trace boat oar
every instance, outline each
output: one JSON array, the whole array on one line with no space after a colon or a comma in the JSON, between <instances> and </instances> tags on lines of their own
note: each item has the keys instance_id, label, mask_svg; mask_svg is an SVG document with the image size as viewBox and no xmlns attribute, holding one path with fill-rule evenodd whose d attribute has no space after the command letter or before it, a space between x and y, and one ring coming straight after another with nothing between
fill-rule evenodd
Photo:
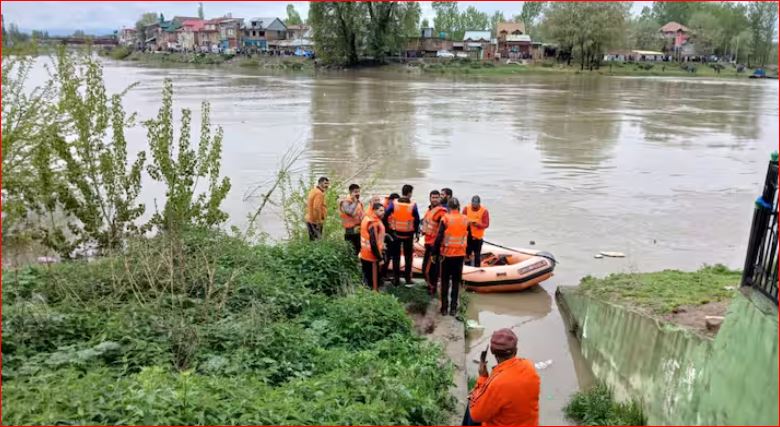
<instances>
[{"instance_id":1,"label":"boat oar","mask_svg":"<svg viewBox=\"0 0 780 427\"><path fill-rule=\"evenodd\" d=\"M484 240L483 241L484 243L507 250L518 253L528 255L534 256L538 256L550 260L555 264L559 264L559 263L552 254L547 253L543 252L532 253L532 252L523 251L501 245Z\"/></svg>"}]
</instances>

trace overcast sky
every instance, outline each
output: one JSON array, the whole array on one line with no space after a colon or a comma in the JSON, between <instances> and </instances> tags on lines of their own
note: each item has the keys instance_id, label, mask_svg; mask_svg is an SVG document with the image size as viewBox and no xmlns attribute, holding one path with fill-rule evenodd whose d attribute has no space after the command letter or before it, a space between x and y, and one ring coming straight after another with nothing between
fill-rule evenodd
<instances>
[{"instance_id":1,"label":"overcast sky","mask_svg":"<svg viewBox=\"0 0 780 427\"><path fill-rule=\"evenodd\" d=\"M77 1L57 2L26 2L0 1L0 5L6 24L14 23L24 30L40 29L49 30L51 34L64 32L68 34L75 30L83 30L87 32L104 31L133 25L143 12L161 12L168 18L176 15L185 16L197 16L198 2L81 2ZM212 2L204 1L205 17L214 17L232 13L234 17L245 18L267 16L286 17L286 5L291 2L305 19L308 9L308 2L269 1L235 2ZM507 18L519 13L523 2L503 2L475 1L473 2L459 2L459 6L462 10L472 5L481 11L489 13L499 10L503 12ZM432 21L433 13L430 2L421 2L424 17ZM635 2L633 12L638 13L644 6L653 4L651 1Z\"/></svg>"}]
</instances>

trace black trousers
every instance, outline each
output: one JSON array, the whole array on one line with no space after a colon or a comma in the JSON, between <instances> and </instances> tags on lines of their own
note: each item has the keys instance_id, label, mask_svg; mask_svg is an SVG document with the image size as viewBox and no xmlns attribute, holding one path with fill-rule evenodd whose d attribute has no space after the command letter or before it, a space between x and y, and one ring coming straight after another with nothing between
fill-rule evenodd
<instances>
[{"instance_id":1,"label":"black trousers","mask_svg":"<svg viewBox=\"0 0 780 427\"><path fill-rule=\"evenodd\" d=\"M462 278L462 274L464 262L464 256L458 257L445 257L442 262L441 291L441 310L444 311L448 308L452 311L456 310L458 306L459 290Z\"/></svg>"},{"instance_id":2,"label":"black trousers","mask_svg":"<svg viewBox=\"0 0 780 427\"><path fill-rule=\"evenodd\" d=\"M361 263L363 275L363 283L370 289L377 290L380 284L379 267L379 261L369 261L361 259Z\"/></svg>"},{"instance_id":3,"label":"black trousers","mask_svg":"<svg viewBox=\"0 0 780 427\"><path fill-rule=\"evenodd\" d=\"M394 239L390 249L391 253L390 256L393 263L394 283L400 283L400 264L401 250L403 250L405 262L404 271L404 276L407 282L411 282L412 278L413 243L414 243L412 238L397 238Z\"/></svg>"},{"instance_id":4,"label":"black trousers","mask_svg":"<svg viewBox=\"0 0 780 427\"><path fill-rule=\"evenodd\" d=\"M481 239L474 239L469 235L467 242L466 257L468 260L473 253L474 257L472 266L478 267L481 266L481 251L483 240Z\"/></svg>"},{"instance_id":5,"label":"black trousers","mask_svg":"<svg viewBox=\"0 0 780 427\"><path fill-rule=\"evenodd\" d=\"M358 255L360 251L361 247L360 239L360 235L356 233L348 231L346 231L345 234L345 241L350 242L353 247L355 255Z\"/></svg>"},{"instance_id":6,"label":"black trousers","mask_svg":"<svg viewBox=\"0 0 780 427\"><path fill-rule=\"evenodd\" d=\"M428 285L429 294L434 296L438 288L438 283L440 270L440 266L438 256L434 256L432 253L432 245L425 244L425 251L423 261L423 274Z\"/></svg>"},{"instance_id":7,"label":"black trousers","mask_svg":"<svg viewBox=\"0 0 780 427\"><path fill-rule=\"evenodd\" d=\"M323 224L319 224L307 223L307 227L310 241L318 240L322 238L323 230Z\"/></svg>"}]
</instances>

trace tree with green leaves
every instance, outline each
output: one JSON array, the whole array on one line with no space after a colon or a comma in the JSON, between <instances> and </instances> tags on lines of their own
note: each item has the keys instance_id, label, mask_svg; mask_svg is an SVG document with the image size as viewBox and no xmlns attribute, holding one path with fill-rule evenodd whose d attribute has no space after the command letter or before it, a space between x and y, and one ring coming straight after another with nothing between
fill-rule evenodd
<instances>
[{"instance_id":1,"label":"tree with green leaves","mask_svg":"<svg viewBox=\"0 0 780 427\"><path fill-rule=\"evenodd\" d=\"M469 6L463 13L461 17L461 25L463 31L476 30L488 30L491 26L489 17L487 13L481 12L473 6Z\"/></svg>"},{"instance_id":2,"label":"tree with green leaves","mask_svg":"<svg viewBox=\"0 0 780 427\"><path fill-rule=\"evenodd\" d=\"M753 35L750 29L746 29L741 32L733 39L732 39L730 48L734 56L734 61L737 63L744 64L753 53Z\"/></svg>"},{"instance_id":3,"label":"tree with green leaves","mask_svg":"<svg viewBox=\"0 0 780 427\"><path fill-rule=\"evenodd\" d=\"M622 43L625 28L631 6L630 2L552 2L545 16L545 20L552 38L558 42L562 52L569 62L571 58L571 53L575 54L580 59L581 69L591 69L599 67L601 58L605 50L612 47L616 44Z\"/></svg>"},{"instance_id":4,"label":"tree with green leaves","mask_svg":"<svg viewBox=\"0 0 780 427\"><path fill-rule=\"evenodd\" d=\"M688 26L692 32L692 40L695 44L699 53L707 55L720 53L718 50L722 38L723 28L717 18L712 13L704 11L698 11L692 15Z\"/></svg>"},{"instance_id":5,"label":"tree with green leaves","mask_svg":"<svg viewBox=\"0 0 780 427\"><path fill-rule=\"evenodd\" d=\"M627 47L638 50L646 50L659 51L664 47L665 41L662 34L659 31L659 27L656 21L647 15L643 14L635 19L630 20L628 24L629 31Z\"/></svg>"},{"instance_id":6,"label":"tree with green leaves","mask_svg":"<svg viewBox=\"0 0 780 427\"><path fill-rule=\"evenodd\" d=\"M349 65L354 65L358 63L362 52L366 33L365 5L355 2L311 2L309 12L309 22L312 28L314 40L317 46L317 54L325 62Z\"/></svg>"},{"instance_id":7,"label":"tree with green leaves","mask_svg":"<svg viewBox=\"0 0 780 427\"><path fill-rule=\"evenodd\" d=\"M286 8L287 15L287 19L285 21L285 25L301 25L303 22L300 15L296 10L293 4L288 4Z\"/></svg>"},{"instance_id":8,"label":"tree with green leaves","mask_svg":"<svg viewBox=\"0 0 780 427\"><path fill-rule=\"evenodd\" d=\"M502 22L506 21L504 14L500 11L495 11L490 18L490 28L492 36L496 38L497 32L497 25Z\"/></svg>"},{"instance_id":9,"label":"tree with green leaves","mask_svg":"<svg viewBox=\"0 0 780 427\"><path fill-rule=\"evenodd\" d=\"M204 11L203 3L201 1L199 4L198 11L197 11L199 19L204 19L205 16Z\"/></svg>"},{"instance_id":10,"label":"tree with green leaves","mask_svg":"<svg viewBox=\"0 0 780 427\"><path fill-rule=\"evenodd\" d=\"M157 23L159 19L160 19L156 13L152 12L148 12L141 15L141 17L137 20L135 25L138 42L143 44L148 39L153 35L151 34L147 34L147 26Z\"/></svg>"},{"instance_id":11,"label":"tree with green leaves","mask_svg":"<svg viewBox=\"0 0 780 427\"><path fill-rule=\"evenodd\" d=\"M536 22L537 18L542 14L547 2L539 1L525 1L522 6L521 13L515 17L515 22L522 22L526 28L526 33L530 33Z\"/></svg>"},{"instance_id":12,"label":"tree with green leaves","mask_svg":"<svg viewBox=\"0 0 780 427\"><path fill-rule=\"evenodd\" d=\"M421 28L429 28L430 26L429 22L427 18L426 18L422 20L421 24Z\"/></svg>"},{"instance_id":13,"label":"tree with green leaves","mask_svg":"<svg viewBox=\"0 0 780 427\"><path fill-rule=\"evenodd\" d=\"M434 28L437 33L441 33L444 32L451 40L460 40L463 36L463 27L461 21L461 16L458 7L457 2L444 1L442 2L432 2L432 7L435 13L434 22Z\"/></svg>"},{"instance_id":14,"label":"tree with green leaves","mask_svg":"<svg viewBox=\"0 0 780 427\"><path fill-rule=\"evenodd\" d=\"M693 14L701 9L704 3L698 2L661 2L657 1L653 3L652 10L653 15L657 23L662 26L669 22L676 22L685 25L688 23Z\"/></svg>"},{"instance_id":15,"label":"tree with green leaves","mask_svg":"<svg viewBox=\"0 0 780 427\"><path fill-rule=\"evenodd\" d=\"M192 110L183 108L178 141L175 140L173 118L173 85L170 79L165 79L162 95L162 105L156 118L145 121L152 161L146 168L151 178L164 184L166 189L166 200L162 212L158 211L152 216L151 224L160 230L177 234L191 226L202 227L214 227L224 222L228 215L219 208L231 186L227 177L220 178L221 156L223 132L219 126L213 136L210 121L210 108L207 102L202 103L200 140L196 147L190 142ZM201 191L200 183L201 179L205 180L205 190Z\"/></svg>"},{"instance_id":16,"label":"tree with green leaves","mask_svg":"<svg viewBox=\"0 0 780 427\"><path fill-rule=\"evenodd\" d=\"M778 15L778 4L775 2L751 2L748 11L748 16L750 28L753 36L752 57L754 63L764 67L769 62L770 56L773 46L773 41L777 23Z\"/></svg>"}]
</instances>

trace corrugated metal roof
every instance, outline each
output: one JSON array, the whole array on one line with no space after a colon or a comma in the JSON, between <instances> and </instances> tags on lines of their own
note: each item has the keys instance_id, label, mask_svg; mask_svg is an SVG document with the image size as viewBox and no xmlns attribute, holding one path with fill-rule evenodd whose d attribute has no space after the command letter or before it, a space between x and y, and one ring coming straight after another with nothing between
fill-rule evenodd
<instances>
[{"instance_id":1,"label":"corrugated metal roof","mask_svg":"<svg viewBox=\"0 0 780 427\"><path fill-rule=\"evenodd\" d=\"M271 17L258 17L249 19L249 26L253 28L275 31L285 31L288 29L284 24L279 18Z\"/></svg>"},{"instance_id":2,"label":"corrugated metal roof","mask_svg":"<svg viewBox=\"0 0 780 427\"><path fill-rule=\"evenodd\" d=\"M491 31L465 31L463 39L465 41L476 41L483 40L489 42L491 39Z\"/></svg>"}]
</instances>

